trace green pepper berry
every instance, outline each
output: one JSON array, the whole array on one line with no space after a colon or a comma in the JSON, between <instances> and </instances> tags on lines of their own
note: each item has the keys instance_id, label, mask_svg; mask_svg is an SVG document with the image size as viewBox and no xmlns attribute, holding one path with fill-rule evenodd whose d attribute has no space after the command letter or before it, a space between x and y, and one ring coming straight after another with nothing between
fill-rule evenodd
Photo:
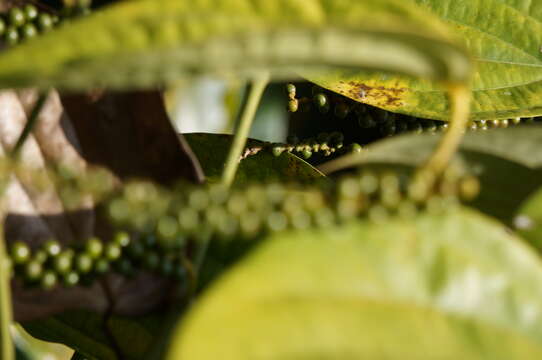
<instances>
[{"instance_id":1,"label":"green pepper berry","mask_svg":"<svg viewBox=\"0 0 542 360\"><path fill-rule=\"evenodd\" d=\"M513 125L517 125L521 123L521 118L519 117L515 117L517 118L512 118L511 121Z\"/></svg>"},{"instance_id":2,"label":"green pepper berry","mask_svg":"<svg viewBox=\"0 0 542 360\"><path fill-rule=\"evenodd\" d=\"M43 271L43 268L41 263L34 260L30 260L25 266L25 271L24 269L26 279L29 281L35 281L39 279L42 275Z\"/></svg>"},{"instance_id":3,"label":"green pepper berry","mask_svg":"<svg viewBox=\"0 0 542 360\"><path fill-rule=\"evenodd\" d=\"M508 128L510 124L509 120L508 119L504 119L499 121L499 127L502 128Z\"/></svg>"},{"instance_id":4,"label":"green pepper berry","mask_svg":"<svg viewBox=\"0 0 542 360\"><path fill-rule=\"evenodd\" d=\"M399 135L399 133L403 133L408 131L408 125L405 121L399 120L397 120L396 123L396 131Z\"/></svg>"},{"instance_id":5,"label":"green pepper berry","mask_svg":"<svg viewBox=\"0 0 542 360\"><path fill-rule=\"evenodd\" d=\"M408 127L409 127L409 131L410 131L416 134L420 134L423 133L423 128L420 122L418 121L414 121L410 123Z\"/></svg>"},{"instance_id":6,"label":"green pepper berry","mask_svg":"<svg viewBox=\"0 0 542 360\"><path fill-rule=\"evenodd\" d=\"M296 86L294 84L290 83L286 85L286 90L287 94L291 96L295 96L296 92Z\"/></svg>"},{"instance_id":7,"label":"green pepper berry","mask_svg":"<svg viewBox=\"0 0 542 360\"><path fill-rule=\"evenodd\" d=\"M127 232L123 231L119 231L117 232L116 232L113 238L113 242L119 246L122 247L127 247L130 243L130 236Z\"/></svg>"},{"instance_id":8,"label":"green pepper berry","mask_svg":"<svg viewBox=\"0 0 542 360\"><path fill-rule=\"evenodd\" d=\"M152 251L147 253L143 259L144 265L147 269L152 270L153 270L157 269L160 264L160 257L156 252Z\"/></svg>"},{"instance_id":9,"label":"green pepper berry","mask_svg":"<svg viewBox=\"0 0 542 360\"><path fill-rule=\"evenodd\" d=\"M333 144L334 145L338 145L343 143L344 139L344 135L340 132L332 132L329 137L329 142Z\"/></svg>"},{"instance_id":10,"label":"green pepper berry","mask_svg":"<svg viewBox=\"0 0 542 360\"><path fill-rule=\"evenodd\" d=\"M50 256L55 256L59 255L61 251L61 247L59 243L57 241L53 240L48 240L43 244L43 248L46 253Z\"/></svg>"},{"instance_id":11,"label":"green pepper berry","mask_svg":"<svg viewBox=\"0 0 542 360\"><path fill-rule=\"evenodd\" d=\"M486 122L489 128L495 128L499 127L499 120L490 120Z\"/></svg>"},{"instance_id":12,"label":"green pepper berry","mask_svg":"<svg viewBox=\"0 0 542 360\"><path fill-rule=\"evenodd\" d=\"M380 131L383 136L391 136L395 134L396 132L396 125L395 121L388 121L386 122L380 126Z\"/></svg>"},{"instance_id":13,"label":"green pepper berry","mask_svg":"<svg viewBox=\"0 0 542 360\"><path fill-rule=\"evenodd\" d=\"M287 135L286 142L290 145L296 145L298 144L300 140L299 139L296 135L289 135L288 137Z\"/></svg>"},{"instance_id":14,"label":"green pepper berry","mask_svg":"<svg viewBox=\"0 0 542 360\"><path fill-rule=\"evenodd\" d=\"M21 38L26 39L30 39L37 36L38 35L38 31L34 25L32 24L24 24L22 28L21 26L20 32L21 34Z\"/></svg>"},{"instance_id":15,"label":"green pepper berry","mask_svg":"<svg viewBox=\"0 0 542 360\"><path fill-rule=\"evenodd\" d=\"M372 115L368 114L364 115L360 115L362 116L358 117L358 123L360 127L366 129L373 128L377 126L377 124Z\"/></svg>"},{"instance_id":16,"label":"green pepper berry","mask_svg":"<svg viewBox=\"0 0 542 360\"><path fill-rule=\"evenodd\" d=\"M285 151L285 148L283 146L277 145L272 147L272 152L273 156L278 157Z\"/></svg>"},{"instance_id":17,"label":"green pepper berry","mask_svg":"<svg viewBox=\"0 0 542 360\"><path fill-rule=\"evenodd\" d=\"M115 243L109 243L105 246L104 253L104 257L108 260L112 262L119 259L122 253L121 247Z\"/></svg>"},{"instance_id":18,"label":"green pepper berry","mask_svg":"<svg viewBox=\"0 0 542 360\"><path fill-rule=\"evenodd\" d=\"M302 152L302 155L304 159L308 159L312 156L312 152L310 150L306 149Z\"/></svg>"},{"instance_id":19,"label":"green pepper berry","mask_svg":"<svg viewBox=\"0 0 542 360\"><path fill-rule=\"evenodd\" d=\"M341 102L335 106L334 113L337 118L343 119L347 117L350 111L350 110L349 106L345 103Z\"/></svg>"},{"instance_id":20,"label":"green pepper berry","mask_svg":"<svg viewBox=\"0 0 542 360\"><path fill-rule=\"evenodd\" d=\"M151 248L157 245L157 239L155 235L153 234L147 234L143 239L144 244L147 248Z\"/></svg>"},{"instance_id":21,"label":"green pepper berry","mask_svg":"<svg viewBox=\"0 0 542 360\"><path fill-rule=\"evenodd\" d=\"M319 108L323 108L324 107L328 104L328 100L326 95L322 93L319 93L314 96L314 102Z\"/></svg>"},{"instance_id":22,"label":"green pepper berry","mask_svg":"<svg viewBox=\"0 0 542 360\"><path fill-rule=\"evenodd\" d=\"M53 262L54 268L59 274L64 274L68 273L71 269L72 265L72 260L73 258L71 254L64 252L53 258Z\"/></svg>"},{"instance_id":23,"label":"green pepper berry","mask_svg":"<svg viewBox=\"0 0 542 360\"><path fill-rule=\"evenodd\" d=\"M349 147L349 152L352 153L361 153L363 149L361 145L357 143L351 143Z\"/></svg>"},{"instance_id":24,"label":"green pepper berry","mask_svg":"<svg viewBox=\"0 0 542 360\"><path fill-rule=\"evenodd\" d=\"M39 16L37 20L37 24L40 30L44 32L49 30L52 29L53 25L53 19L49 14L45 13L40 13Z\"/></svg>"},{"instance_id":25,"label":"green pepper berry","mask_svg":"<svg viewBox=\"0 0 542 360\"><path fill-rule=\"evenodd\" d=\"M3 18L0 18L0 35L3 35L5 33L6 29L7 28L6 23Z\"/></svg>"},{"instance_id":26,"label":"green pepper berry","mask_svg":"<svg viewBox=\"0 0 542 360\"><path fill-rule=\"evenodd\" d=\"M468 128L470 131L474 131L478 130L478 126L476 122L475 123L474 121L469 124Z\"/></svg>"},{"instance_id":27,"label":"green pepper berry","mask_svg":"<svg viewBox=\"0 0 542 360\"><path fill-rule=\"evenodd\" d=\"M292 113L294 113L298 111L299 109L299 101L296 99L290 99L288 102L288 111Z\"/></svg>"},{"instance_id":28,"label":"green pepper berry","mask_svg":"<svg viewBox=\"0 0 542 360\"><path fill-rule=\"evenodd\" d=\"M145 253L145 248L143 244L139 241L133 241L127 249L129 255L135 259L141 258Z\"/></svg>"},{"instance_id":29,"label":"green pepper berry","mask_svg":"<svg viewBox=\"0 0 542 360\"><path fill-rule=\"evenodd\" d=\"M118 272L124 276L128 277L132 277L134 276L136 271L131 261L127 259L123 258L119 261L118 261L115 267Z\"/></svg>"},{"instance_id":30,"label":"green pepper berry","mask_svg":"<svg viewBox=\"0 0 542 360\"><path fill-rule=\"evenodd\" d=\"M4 39L9 46L13 46L17 44L19 41L19 34L16 28L15 28L11 26L5 30Z\"/></svg>"},{"instance_id":31,"label":"green pepper berry","mask_svg":"<svg viewBox=\"0 0 542 360\"><path fill-rule=\"evenodd\" d=\"M391 117L391 115L389 112L379 108L375 108L373 111L373 113L377 122L379 122L384 123L389 121Z\"/></svg>"},{"instance_id":32,"label":"green pepper berry","mask_svg":"<svg viewBox=\"0 0 542 360\"><path fill-rule=\"evenodd\" d=\"M173 261L169 258L163 258L161 262L159 268L161 274L165 276L170 276L173 274L175 267L175 265Z\"/></svg>"},{"instance_id":33,"label":"green pepper berry","mask_svg":"<svg viewBox=\"0 0 542 360\"><path fill-rule=\"evenodd\" d=\"M31 256L31 251L29 247L26 243L19 241L15 242L11 247L10 255L13 262L17 265L23 264L29 261Z\"/></svg>"},{"instance_id":34,"label":"green pepper berry","mask_svg":"<svg viewBox=\"0 0 542 360\"><path fill-rule=\"evenodd\" d=\"M10 25L15 27L19 27L25 24L25 20L26 21L24 12L19 8L15 7L14 7L10 9L8 16Z\"/></svg>"},{"instance_id":35,"label":"green pepper berry","mask_svg":"<svg viewBox=\"0 0 542 360\"><path fill-rule=\"evenodd\" d=\"M46 262L49 256L48 255L43 249L42 249L35 252L34 253L32 257L33 260L38 262L42 264Z\"/></svg>"},{"instance_id":36,"label":"green pepper berry","mask_svg":"<svg viewBox=\"0 0 542 360\"><path fill-rule=\"evenodd\" d=\"M431 120L426 120L425 119L424 124L425 131L431 132L435 132L437 130L437 126L435 122Z\"/></svg>"},{"instance_id":37,"label":"green pepper berry","mask_svg":"<svg viewBox=\"0 0 542 360\"><path fill-rule=\"evenodd\" d=\"M89 273L92 269L93 265L93 258L89 255L86 253L80 253L75 256L75 266L74 264L76 270L83 274Z\"/></svg>"},{"instance_id":38,"label":"green pepper berry","mask_svg":"<svg viewBox=\"0 0 542 360\"><path fill-rule=\"evenodd\" d=\"M109 263L106 259L102 258L97 260L94 266L94 271L98 274L103 274L107 273L110 269L110 267Z\"/></svg>"},{"instance_id":39,"label":"green pepper berry","mask_svg":"<svg viewBox=\"0 0 542 360\"><path fill-rule=\"evenodd\" d=\"M80 279L80 277L78 273L74 271L70 271L63 276L63 284L67 287L71 287L75 286L79 283Z\"/></svg>"},{"instance_id":40,"label":"green pepper berry","mask_svg":"<svg viewBox=\"0 0 542 360\"><path fill-rule=\"evenodd\" d=\"M174 269L172 275L172 277L178 280L183 280L186 276L186 269L180 264L175 264Z\"/></svg>"},{"instance_id":41,"label":"green pepper berry","mask_svg":"<svg viewBox=\"0 0 542 360\"><path fill-rule=\"evenodd\" d=\"M102 254L104 248L103 244L100 239L99 240L97 237L93 237L89 239L88 240L85 245L85 250L88 255L92 258L95 259L99 258Z\"/></svg>"},{"instance_id":42,"label":"green pepper berry","mask_svg":"<svg viewBox=\"0 0 542 360\"><path fill-rule=\"evenodd\" d=\"M57 282L57 276L54 272L50 270L45 270L41 279L40 284L43 289L48 290L49 290L56 286Z\"/></svg>"},{"instance_id":43,"label":"green pepper berry","mask_svg":"<svg viewBox=\"0 0 542 360\"><path fill-rule=\"evenodd\" d=\"M27 20L30 21L38 17L38 11L36 7L34 5L30 4L26 4L23 9L24 14Z\"/></svg>"}]
</instances>

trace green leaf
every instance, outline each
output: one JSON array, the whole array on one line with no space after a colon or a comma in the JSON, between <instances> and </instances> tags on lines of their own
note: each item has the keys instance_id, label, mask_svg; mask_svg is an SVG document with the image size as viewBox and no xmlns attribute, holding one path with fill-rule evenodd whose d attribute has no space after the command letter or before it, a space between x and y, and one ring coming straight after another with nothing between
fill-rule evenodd
<instances>
[{"instance_id":1,"label":"green leaf","mask_svg":"<svg viewBox=\"0 0 542 360\"><path fill-rule=\"evenodd\" d=\"M467 133L455 159L471 173L478 177L481 185L481 192L471 205L490 215L494 216L507 223L511 224L515 214L522 202L541 185L542 167L542 152L539 147L542 142L542 128L535 126L520 126L515 128L490 130L486 132ZM361 156L346 156L335 161L325 164L321 168L325 173L353 166L405 166L411 171L424 163L430 156L440 137L428 134L420 135L411 134L386 139L370 145Z\"/></svg>"},{"instance_id":2,"label":"green leaf","mask_svg":"<svg viewBox=\"0 0 542 360\"><path fill-rule=\"evenodd\" d=\"M542 354L542 264L540 259L502 226L470 210L460 209L444 214L424 214L412 220L396 219L384 224L355 223L339 228L292 233L286 236L272 238L255 253L229 273L196 304L186 320L178 329L168 360L247 359L444 359L480 360L539 359Z\"/></svg>"},{"instance_id":3,"label":"green leaf","mask_svg":"<svg viewBox=\"0 0 542 360\"><path fill-rule=\"evenodd\" d=\"M160 333L160 328L166 321L162 315L151 315L143 317L131 318L115 316L110 317L107 322L108 333L105 332L106 326L102 315L84 311L71 311L44 319L24 323L24 328L33 336L45 341L62 343L91 359L102 360L118 360L115 352L115 345L126 360L144 360L146 353L150 350L156 335ZM112 339L116 341L114 345Z\"/></svg>"},{"instance_id":4,"label":"green leaf","mask_svg":"<svg viewBox=\"0 0 542 360\"><path fill-rule=\"evenodd\" d=\"M153 86L179 77L208 73L219 75L232 74L250 76L263 69L272 71L277 75L291 75L294 70L301 68L306 72L329 67L365 68L400 72L440 80L465 82L470 73L470 62L463 49L452 44L446 28L428 13L400 0L274 0L218 0L214 1L134 0L113 5L88 17L68 24L55 31L4 52L0 57L0 87L49 86L77 89L104 86L120 88Z\"/></svg>"},{"instance_id":5,"label":"green leaf","mask_svg":"<svg viewBox=\"0 0 542 360\"><path fill-rule=\"evenodd\" d=\"M287 181L312 182L324 176L322 173L303 160L293 154L285 153L276 158L269 150L260 150L266 143L255 140L249 140L246 147L255 154L246 156L241 162L236 175L235 181L236 185L242 185L251 182ZM183 135L191 147L201 164L208 181L213 182L220 182L226 159L232 140L232 135L194 133Z\"/></svg>"},{"instance_id":6,"label":"green leaf","mask_svg":"<svg viewBox=\"0 0 542 360\"><path fill-rule=\"evenodd\" d=\"M517 215L514 220L514 224L519 234L540 251L542 251L542 189L539 188L533 195L526 199L518 211L517 210Z\"/></svg>"},{"instance_id":7,"label":"green leaf","mask_svg":"<svg viewBox=\"0 0 542 360\"><path fill-rule=\"evenodd\" d=\"M473 97L471 111L471 119L502 119L538 115L542 115L542 106L540 100L542 93L542 1L492 0L413 0L449 24L457 33L476 60L476 72L472 82ZM392 111L427 118L447 120L450 109L444 88L440 85L406 76L401 78L382 72L346 71L333 72L327 75L318 77L308 77L319 85L354 99ZM361 89L365 97L359 97ZM395 92L388 95L391 90Z\"/></svg>"}]
</instances>

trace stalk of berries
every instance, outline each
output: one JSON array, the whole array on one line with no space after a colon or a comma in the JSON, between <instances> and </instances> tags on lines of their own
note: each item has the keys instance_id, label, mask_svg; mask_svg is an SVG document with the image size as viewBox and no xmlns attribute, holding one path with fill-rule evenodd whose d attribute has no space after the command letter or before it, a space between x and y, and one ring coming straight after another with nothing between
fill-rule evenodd
<instances>
[{"instance_id":1,"label":"stalk of berries","mask_svg":"<svg viewBox=\"0 0 542 360\"><path fill-rule=\"evenodd\" d=\"M0 15L0 35L8 46L13 46L24 40L36 37L39 33L43 33L52 29L59 21L58 16L42 11L32 4L26 4L20 7L13 7L6 13Z\"/></svg>"},{"instance_id":2,"label":"stalk of berries","mask_svg":"<svg viewBox=\"0 0 542 360\"><path fill-rule=\"evenodd\" d=\"M89 14L90 10L91 1L87 0L80 0L74 6L64 8L60 17L51 10L43 10L30 3L10 8L8 12L0 14L0 37L7 46L13 46L51 30L61 22L65 20L71 19Z\"/></svg>"},{"instance_id":3,"label":"stalk of berries","mask_svg":"<svg viewBox=\"0 0 542 360\"><path fill-rule=\"evenodd\" d=\"M34 251L25 243L21 241L13 242L9 248L9 254L13 268L12 274L15 280L28 287L40 287L46 290L57 286L72 287L80 284L88 285L111 271L129 277L135 276L138 271L145 270L163 276L178 280L183 280L185 276L185 270L182 259L181 243L175 248L169 247L165 249L156 240L153 234L145 235L141 234L136 238L127 233L119 230L109 242L104 242L97 237L89 238L84 244L64 247L54 240L47 241Z\"/></svg>"}]
</instances>

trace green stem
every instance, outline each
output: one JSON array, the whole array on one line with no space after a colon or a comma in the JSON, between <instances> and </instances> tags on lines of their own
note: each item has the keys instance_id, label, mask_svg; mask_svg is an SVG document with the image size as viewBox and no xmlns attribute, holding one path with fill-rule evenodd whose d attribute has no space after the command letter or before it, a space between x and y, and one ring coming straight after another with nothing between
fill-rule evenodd
<instances>
[{"instance_id":1,"label":"green stem","mask_svg":"<svg viewBox=\"0 0 542 360\"><path fill-rule=\"evenodd\" d=\"M30 134L37 123L38 117L48 96L49 92L41 93L38 99L33 107L27 122L12 151L12 157L16 157L19 152Z\"/></svg>"},{"instance_id":2,"label":"green stem","mask_svg":"<svg viewBox=\"0 0 542 360\"><path fill-rule=\"evenodd\" d=\"M463 85L450 86L449 92L452 110L450 122L450 127L443 137L437 148L431 157L422 169L422 171L428 171L438 176L445 170L447 166L461 142L467 124L469 119L470 105L470 99L471 93L469 88Z\"/></svg>"},{"instance_id":3,"label":"green stem","mask_svg":"<svg viewBox=\"0 0 542 360\"><path fill-rule=\"evenodd\" d=\"M3 234L3 227L0 225L0 305L0 339L1 343L0 354L2 360L15 360L15 352L10 332L10 326L12 322L12 307L11 298L10 279L9 268L10 270L9 261L5 249L5 244ZM3 216L0 217L0 221L4 221Z\"/></svg>"},{"instance_id":4,"label":"green stem","mask_svg":"<svg viewBox=\"0 0 542 360\"><path fill-rule=\"evenodd\" d=\"M228 156L222 178L222 183L228 187L230 187L233 182L239 164L239 160L246 143L256 111L265 88L269 82L270 77L268 73L265 73L253 80L250 87L247 100L243 108L239 126L235 134Z\"/></svg>"}]
</instances>

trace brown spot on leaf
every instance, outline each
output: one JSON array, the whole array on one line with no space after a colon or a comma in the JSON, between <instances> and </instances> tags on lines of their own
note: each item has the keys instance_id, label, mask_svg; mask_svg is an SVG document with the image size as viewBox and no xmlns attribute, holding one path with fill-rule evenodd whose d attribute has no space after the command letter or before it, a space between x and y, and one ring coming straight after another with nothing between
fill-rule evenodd
<instances>
[{"instance_id":1,"label":"brown spot on leaf","mask_svg":"<svg viewBox=\"0 0 542 360\"><path fill-rule=\"evenodd\" d=\"M355 100L379 106L398 107L403 105L402 99L404 98L404 94L407 90L406 88L400 87L371 86L361 82L351 81L347 83L341 82L345 87L345 95Z\"/></svg>"}]
</instances>

